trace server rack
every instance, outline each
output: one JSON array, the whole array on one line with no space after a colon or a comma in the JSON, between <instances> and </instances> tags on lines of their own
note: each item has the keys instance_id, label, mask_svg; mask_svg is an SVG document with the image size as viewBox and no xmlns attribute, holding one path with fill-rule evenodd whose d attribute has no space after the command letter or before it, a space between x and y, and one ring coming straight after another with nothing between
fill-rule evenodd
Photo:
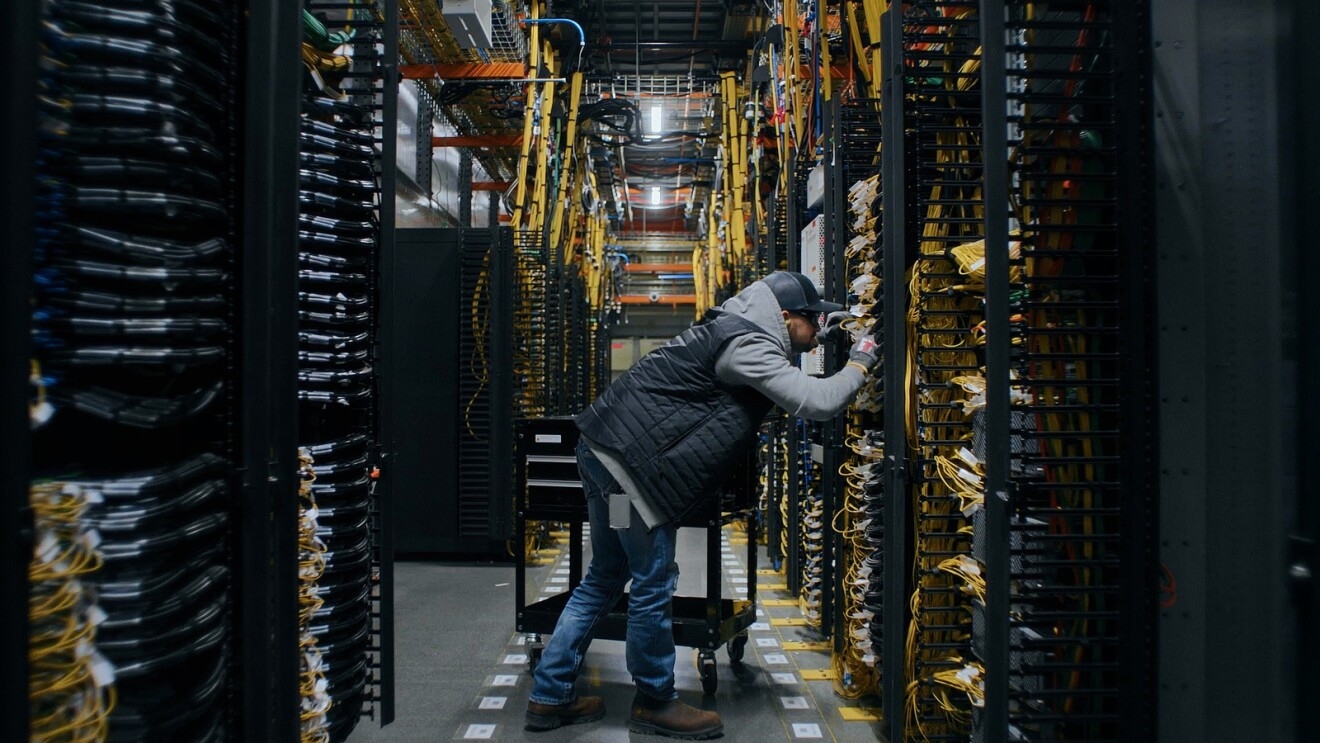
<instances>
[{"instance_id":1,"label":"server rack","mask_svg":"<svg viewBox=\"0 0 1320 743\"><path fill-rule=\"evenodd\" d=\"M18 740L70 714L82 714L79 725L108 725L110 736L271 737L273 707L266 689L279 683L278 635L263 621L260 634L243 631L277 599L281 575L248 560L247 540L279 536L262 525L279 523L275 501L256 499L257 508L242 508L235 496L248 481L231 473L258 471L264 481L275 432L260 429L240 405L250 379L280 368L279 360L240 344L235 334L253 317L268 265L239 261L235 247L255 230L278 231L281 213L276 199L248 209L251 191L233 188L250 166L273 151L272 132L258 128L238 70L266 72L265 91L276 90L265 43L297 27L273 5L257 4L250 10L268 24L246 37L236 8L199 4L179 11L216 31L212 38L186 32L164 47L160 31L181 22L163 9L137 14L89 5L21 3L14 9L28 44L18 46L15 135L15 206L41 191L36 224L16 225L15 315L5 321L20 334L6 340L7 358L32 367L31 381L4 396L23 412L22 427L12 429L16 465L5 481L21 496L5 502L6 513L25 513L29 487L42 512L43 533L80 563L78 581L51 578L50 564L68 577L67 563L39 555L32 589L6 583L6 604L49 618L54 595L78 596L79 581L100 584L100 597L75 599L69 619L87 639L97 625L97 649L116 663L112 680L103 663L77 710L48 694L32 719L26 704L7 717ZM25 616L12 635L40 658L31 673L47 674L47 661L70 667L43 629ZM171 632L146 637L131 628L138 618L171 616ZM6 565L27 572L32 541L21 533L5 541L20 548ZM109 436L145 447L129 456L105 457ZM137 87L152 71L177 85L171 93ZM22 659L11 665L10 689L31 687ZM215 83L205 92L181 82L179 66ZM171 603L141 603L156 590L183 584ZM26 402L50 393L36 409L34 432L28 434ZM229 706L228 698L241 692L264 700L261 705ZM202 61L178 56L200 46L211 53ZM40 16L47 22L40 34L21 24ZM295 721L291 679L286 694L289 724ZM62 63L36 72L38 54ZM167 556L180 549L190 558L177 568ZM163 287L140 282L149 277L174 279ZM288 183L288 176L262 182L272 190ZM113 709L105 690L111 683L119 693ZM63 540L97 533L79 546ZM182 166L174 159L185 152L197 155ZM210 534L216 548L195 541ZM44 97L37 114L37 80Z\"/></svg>"},{"instance_id":2,"label":"server rack","mask_svg":"<svg viewBox=\"0 0 1320 743\"><path fill-rule=\"evenodd\" d=\"M393 3L309 0L303 4L301 55L305 68L299 120L298 359L300 508L299 539L301 686L303 690L303 736L344 740L364 713L370 715L392 698L390 544L387 452L391 451L382 416L382 262L393 240L394 147L397 11ZM390 722L393 709L382 707L382 722Z\"/></svg>"},{"instance_id":3,"label":"server rack","mask_svg":"<svg viewBox=\"0 0 1320 743\"><path fill-rule=\"evenodd\" d=\"M876 119L844 111L836 122L840 138L861 137L868 125L883 129L889 142L877 164L884 215L874 254L880 272L885 390L883 474L884 582L869 594L884 601L871 633L885 660L881 688L885 731L890 740L1123 740L1149 737L1153 727L1153 519L1151 409L1154 390L1142 370L1151 364L1150 272L1142 235L1150 233L1148 60L1143 58L1146 4L1134 1L1051 8L1049 17L1033 17L1030 4L933 2L892 10L882 18L883 96ZM904 664L906 640L916 649ZM959 457L965 473L952 478Z\"/></svg>"},{"instance_id":4,"label":"server rack","mask_svg":"<svg viewBox=\"0 0 1320 743\"><path fill-rule=\"evenodd\" d=\"M508 228L400 230L386 283L394 289L386 301L384 323L395 342L386 352L385 362L392 375L392 396L386 411L393 430L409 434L397 437L393 477L397 525L394 543L399 554L466 554L508 559L507 541L512 535L512 418L529 397L525 384L545 378L525 366L525 339L512 303L523 287L513 281L514 234ZM456 420L457 426L435 426L435 420ZM540 322L537 317L526 316L528 323Z\"/></svg>"},{"instance_id":5,"label":"server rack","mask_svg":"<svg viewBox=\"0 0 1320 743\"><path fill-rule=\"evenodd\" d=\"M28 688L28 641L46 642L29 630L27 572L32 550L28 493L31 481L67 483L62 494L100 492L105 503L88 502L81 521L99 528L101 569L86 574L101 586L100 650L116 661L119 699L109 718L110 739L295 740L299 731L296 508L296 330L299 37L298 7L255 0L241 7L226 3L160 4L138 10L84 3L17 3L12 9L15 57L6 68L6 153L12 155L4 185L14 253L7 262L5 320L6 380L20 383L3 389L5 442L3 540L16 548L4 567L6 688ZM26 695L7 695L5 738L26 739L30 720ZM56 409L51 421L29 434L28 403L45 390ZM128 624L137 615L163 617L173 615L168 632L136 635ZM131 455L103 456L109 436L139 444ZM174 593L170 602L133 603L156 590ZM38 188L47 194L42 210L24 209ZM59 58L64 66L37 69L38 54ZM186 406L176 389L201 384ZM29 321L29 297L39 297L37 317ZM44 362L41 374L29 374L29 358ZM94 380L75 368L107 369ZM184 67L207 85L178 77ZM184 561L168 561L171 548L181 549ZM188 526L170 529L172 513ZM389 697L388 670L378 680ZM38 82L45 96L38 120ZM39 16L52 22L37 32Z\"/></svg>"}]
</instances>

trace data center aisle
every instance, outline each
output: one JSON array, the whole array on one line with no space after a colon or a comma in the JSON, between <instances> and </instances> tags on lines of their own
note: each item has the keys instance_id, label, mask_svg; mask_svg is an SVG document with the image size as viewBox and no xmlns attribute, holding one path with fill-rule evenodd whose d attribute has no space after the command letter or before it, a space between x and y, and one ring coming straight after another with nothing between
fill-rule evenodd
<instances>
[{"instance_id":1,"label":"data center aisle","mask_svg":"<svg viewBox=\"0 0 1320 743\"><path fill-rule=\"evenodd\" d=\"M347 743L414 743L456 740L533 741L537 743L655 741L660 738L629 733L626 720L634 689L625 667L623 642L597 640L591 647L579 685L580 693L604 696L608 712L602 721L539 733L524 732L522 720L531 683L522 636L514 631L514 568L510 565L456 565L405 561L396 565L395 585L397 721L384 729L365 719ZM741 666L730 664L725 647L718 650L718 692L704 699L692 649L680 647L677 680L680 696L688 703L719 711L725 723L724 741L759 741L833 740L846 743L878 740L879 724L872 715L875 699L851 701L835 696L829 676L830 652L814 629L803 626L797 602L785 592L783 575L766 571L757 578L758 612ZM680 595L702 595L705 589L705 534L699 529L679 530ZM723 590L726 597L743 597L753 577L746 574L747 545L741 534L726 528L723 534ZM554 593L566 582L567 568L562 555L551 556L529 581L529 588ZM763 552L757 563L766 565Z\"/></svg>"}]
</instances>

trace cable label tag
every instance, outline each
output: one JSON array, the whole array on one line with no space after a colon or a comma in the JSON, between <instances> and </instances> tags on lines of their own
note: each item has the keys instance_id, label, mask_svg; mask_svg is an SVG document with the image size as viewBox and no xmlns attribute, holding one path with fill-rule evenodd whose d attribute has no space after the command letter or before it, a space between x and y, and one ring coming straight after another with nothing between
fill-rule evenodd
<instances>
[{"instance_id":1,"label":"cable label tag","mask_svg":"<svg viewBox=\"0 0 1320 743\"><path fill-rule=\"evenodd\" d=\"M113 664L96 650L91 653L91 661L89 669L93 680L97 687L104 687L112 685L115 681L115 670Z\"/></svg>"}]
</instances>

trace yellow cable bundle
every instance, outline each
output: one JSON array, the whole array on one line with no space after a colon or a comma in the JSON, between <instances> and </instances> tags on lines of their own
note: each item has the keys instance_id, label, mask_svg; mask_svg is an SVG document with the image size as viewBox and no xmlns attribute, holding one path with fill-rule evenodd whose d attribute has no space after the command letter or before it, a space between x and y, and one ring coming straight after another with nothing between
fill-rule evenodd
<instances>
[{"instance_id":1,"label":"yellow cable bundle","mask_svg":"<svg viewBox=\"0 0 1320 743\"><path fill-rule=\"evenodd\" d=\"M87 530L84 515L92 494L71 483L44 482L31 484L28 494L38 541L29 568L29 670L30 740L34 742L58 742L94 743L108 739L108 717L115 704L113 667L95 648L97 612L92 596L84 590L81 579L101 569L102 560L96 547L99 542L94 530Z\"/></svg>"},{"instance_id":2,"label":"yellow cable bundle","mask_svg":"<svg viewBox=\"0 0 1320 743\"><path fill-rule=\"evenodd\" d=\"M810 626L819 628L822 622L821 607L821 597L824 586L821 581L824 538L824 515L823 500L819 490L821 479L820 465L812 459L809 477L813 487L801 494L803 504L800 535L800 545L806 556L801 572L801 586L798 597L800 610Z\"/></svg>"},{"instance_id":3,"label":"yellow cable bundle","mask_svg":"<svg viewBox=\"0 0 1320 743\"><path fill-rule=\"evenodd\" d=\"M324 572L327 547L317 534L317 506L311 486L316 479L313 457L307 449L301 447L298 452L299 476L299 573L300 743L328 743L330 737L327 716L332 703L327 691L327 682L324 675L324 662L315 637L309 630L316 613L325 603L318 593L319 581Z\"/></svg>"},{"instance_id":4,"label":"yellow cable bundle","mask_svg":"<svg viewBox=\"0 0 1320 743\"><path fill-rule=\"evenodd\" d=\"M967 277L969 281L964 291L984 291L985 283L985 243L984 238L970 242L961 244L948 249L948 254L957 267L959 273ZM1023 280L1023 269L1019 262L1021 258L1021 242L1013 239L1009 244L1008 253L1010 261L1009 272L1009 281L1019 285Z\"/></svg>"},{"instance_id":5,"label":"yellow cable bundle","mask_svg":"<svg viewBox=\"0 0 1320 743\"><path fill-rule=\"evenodd\" d=\"M849 415L849 424L845 433L845 444L853 455L840 466L839 473L844 479L842 506L832 517L832 528L844 537L844 550L836 559L836 564L845 566L843 613L845 636L843 651L832 654L834 692L845 698L854 699L877 693L879 680L876 658L871 643L867 612L864 608L865 592L871 576L863 562L870 552L865 536L866 507L863 496L866 477L872 464L883 455L883 451L869 449L863 445L865 435L859 425L860 415Z\"/></svg>"},{"instance_id":6,"label":"yellow cable bundle","mask_svg":"<svg viewBox=\"0 0 1320 743\"><path fill-rule=\"evenodd\" d=\"M981 321L978 297L966 295L978 282L959 278L970 274L975 249L946 250L947 244L973 227L967 226L983 217L979 186L946 186L938 176L932 185L919 250L921 255L909 274L908 353L905 375L908 398L907 435L922 465L912 495L916 557L914 564L913 618L908 629L906 665L910 680L905 708L912 727L921 736L966 733L967 720L950 710L936 695L927 696L934 676L947 651L941 647L967 640L967 631L928 625L958 625L965 620L962 586L975 583L955 569L968 567L959 560L950 561L948 554L969 551L970 541L963 511L974 500L975 484L949 469L957 447L949 444L969 436L962 407L967 391L951 383L958 369L976 369L978 361L972 339L973 328ZM957 175L977 163L979 142L965 132L937 134L936 164L949 180L964 180ZM966 260L970 272L960 273L956 255ZM953 90L966 90L970 82L960 78ZM974 71L976 64L963 64L960 72ZM966 123L956 116L951 123L962 128ZM943 716L943 721L935 724L930 718ZM944 201L966 202L952 207Z\"/></svg>"},{"instance_id":7,"label":"yellow cable bundle","mask_svg":"<svg viewBox=\"0 0 1320 743\"><path fill-rule=\"evenodd\" d=\"M958 668L937 670L931 675L934 686L934 695L941 709L954 721L964 726L971 725L972 719L967 703L974 707L983 707L985 702L983 683L985 668L978 662L969 662ZM961 659L954 656L947 657L945 662L962 663ZM966 695L967 704L962 703L961 695ZM951 693L959 694L959 698L952 697Z\"/></svg>"}]
</instances>

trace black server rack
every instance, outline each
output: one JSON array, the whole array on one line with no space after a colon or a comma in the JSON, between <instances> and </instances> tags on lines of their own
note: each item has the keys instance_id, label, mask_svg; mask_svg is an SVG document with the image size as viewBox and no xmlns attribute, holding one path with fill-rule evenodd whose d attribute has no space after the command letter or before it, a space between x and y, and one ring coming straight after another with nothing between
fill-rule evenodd
<instances>
[{"instance_id":1,"label":"black server rack","mask_svg":"<svg viewBox=\"0 0 1320 743\"><path fill-rule=\"evenodd\" d=\"M298 341L299 459L299 638L303 736L345 740L363 714L372 714L380 702L383 722L391 720L390 604L389 445L382 408L382 263L393 237L395 79L397 22L392 4L310 0L302 8L303 35L300 51L305 70L299 121Z\"/></svg>"},{"instance_id":2,"label":"black server rack","mask_svg":"<svg viewBox=\"0 0 1320 743\"><path fill-rule=\"evenodd\" d=\"M396 552L409 555L469 555L508 560L508 540L512 535L512 419L523 394L515 395L519 378L540 378L520 364L517 349L525 344L515 331L512 308L514 247L512 230L498 229L427 229L399 230L387 283L394 288L386 302L384 321L394 341L384 361L391 370L393 394L386 413L396 434L393 489L396 506Z\"/></svg>"},{"instance_id":3,"label":"black server rack","mask_svg":"<svg viewBox=\"0 0 1320 743\"><path fill-rule=\"evenodd\" d=\"M845 228L866 222L838 212L864 178L875 178L874 227L859 245L870 250L879 293L872 297L884 351L883 376L882 460L867 472L874 510L867 525L884 537L862 605L870 611L870 648L884 660L878 687L888 739L991 741L1148 739L1153 732L1154 613L1152 384L1144 370L1151 361L1150 262L1143 236L1150 233L1149 61L1142 56L1149 30L1145 3L1131 0L1073 6L994 2L975 4L935 1L892 9L882 20L886 76L882 101L850 101L837 112L831 131L847 146L831 188L836 274L852 279ZM878 159L864 154L882 132L887 143Z\"/></svg>"},{"instance_id":4,"label":"black server rack","mask_svg":"<svg viewBox=\"0 0 1320 743\"><path fill-rule=\"evenodd\" d=\"M100 740L296 740L300 737L298 490L299 105L301 20L295 4L248 2L155 3L19 2L11 9L14 57L6 69L6 151L13 165L4 178L11 252L6 261L4 433L2 540L14 549L4 564L4 686L32 693L6 695L5 739L22 740L60 728ZM388 722L390 685L387 517L377 512L371 542L381 587L373 588L372 686ZM376 30L398 26L389 4L356 4L360 24L374 18ZM376 61L383 117L392 117L392 80ZM392 196L392 168L381 168L382 190ZM362 708L348 703L339 715L356 720Z\"/></svg>"}]
</instances>

